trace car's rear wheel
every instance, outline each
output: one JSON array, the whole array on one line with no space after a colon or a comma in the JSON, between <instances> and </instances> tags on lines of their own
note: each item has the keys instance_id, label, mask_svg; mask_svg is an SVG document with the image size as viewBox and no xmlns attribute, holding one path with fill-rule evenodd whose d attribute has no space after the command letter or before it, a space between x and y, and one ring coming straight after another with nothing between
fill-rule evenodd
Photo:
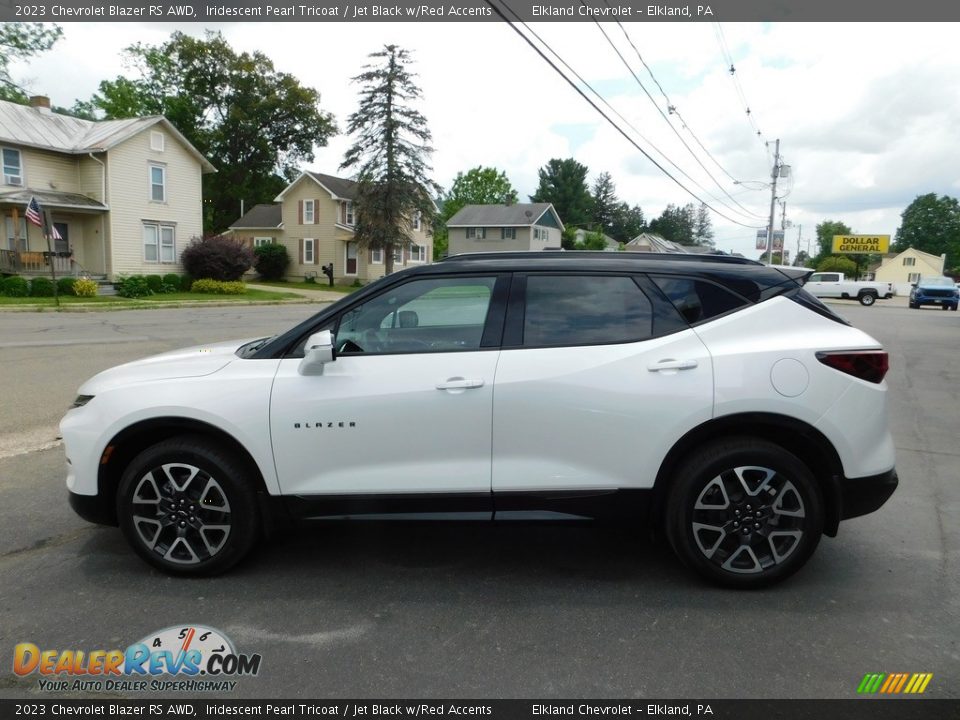
<instances>
[{"instance_id":1,"label":"car's rear wheel","mask_svg":"<svg viewBox=\"0 0 960 720\"><path fill-rule=\"evenodd\" d=\"M761 587L783 580L804 565L818 544L822 533L824 513L822 493L810 470L796 456L765 440L744 437L727 439L710 444L695 452L679 470L668 496L666 508L666 534L675 552L686 564L706 578L723 585L740 588Z\"/></svg>"},{"instance_id":2,"label":"car's rear wheel","mask_svg":"<svg viewBox=\"0 0 960 720\"><path fill-rule=\"evenodd\" d=\"M943 305L942 304L941 309L945 311L949 309L951 307L947 305Z\"/></svg>"},{"instance_id":3,"label":"car's rear wheel","mask_svg":"<svg viewBox=\"0 0 960 720\"><path fill-rule=\"evenodd\" d=\"M868 291L867 293L862 293L858 298L860 303L865 306L870 306L874 304L877 299L877 295Z\"/></svg>"},{"instance_id":4,"label":"car's rear wheel","mask_svg":"<svg viewBox=\"0 0 960 720\"><path fill-rule=\"evenodd\" d=\"M213 575L227 570L249 553L259 535L260 523L254 487L249 471L220 446L201 437L183 436L160 442L137 455L123 473L118 489L117 508L120 526L126 538L137 553L149 563L168 573L182 575Z\"/></svg>"}]
</instances>

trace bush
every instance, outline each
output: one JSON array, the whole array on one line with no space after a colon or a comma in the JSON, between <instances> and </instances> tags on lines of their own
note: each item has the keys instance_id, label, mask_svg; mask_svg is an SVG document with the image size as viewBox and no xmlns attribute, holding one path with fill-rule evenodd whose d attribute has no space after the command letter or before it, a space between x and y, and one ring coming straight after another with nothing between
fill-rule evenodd
<instances>
[{"instance_id":1,"label":"bush","mask_svg":"<svg viewBox=\"0 0 960 720\"><path fill-rule=\"evenodd\" d=\"M163 279L160 275L153 274L145 276L145 279L149 288L154 294L158 294L162 292Z\"/></svg>"},{"instance_id":2,"label":"bush","mask_svg":"<svg viewBox=\"0 0 960 720\"><path fill-rule=\"evenodd\" d=\"M181 287L182 280L180 275L173 273L168 273L163 276L162 281L164 285L168 285L176 289L171 292L179 292Z\"/></svg>"},{"instance_id":3,"label":"bush","mask_svg":"<svg viewBox=\"0 0 960 720\"><path fill-rule=\"evenodd\" d=\"M189 292L191 291L194 280L190 275L183 275L180 279L180 286L179 288L181 292Z\"/></svg>"},{"instance_id":4,"label":"bush","mask_svg":"<svg viewBox=\"0 0 960 720\"><path fill-rule=\"evenodd\" d=\"M246 287L244 283L240 281L222 281L210 279L201 279L193 282L191 291L196 293L230 295L239 295L246 293Z\"/></svg>"},{"instance_id":5,"label":"bush","mask_svg":"<svg viewBox=\"0 0 960 720\"><path fill-rule=\"evenodd\" d=\"M43 277L37 277L32 279L30 286L30 297L52 297L54 294L54 284L50 279Z\"/></svg>"},{"instance_id":6,"label":"bush","mask_svg":"<svg viewBox=\"0 0 960 720\"><path fill-rule=\"evenodd\" d=\"M9 297L25 297L29 296L30 289L28 281L24 278L17 276L12 276L4 279L2 283L2 295Z\"/></svg>"},{"instance_id":7,"label":"bush","mask_svg":"<svg viewBox=\"0 0 960 720\"><path fill-rule=\"evenodd\" d=\"M127 298L136 298L149 296L154 294L150 287L146 278L141 275L134 275L129 277L119 279L115 284L116 289L119 296Z\"/></svg>"},{"instance_id":8,"label":"bush","mask_svg":"<svg viewBox=\"0 0 960 720\"><path fill-rule=\"evenodd\" d=\"M224 281L232 281L239 280L245 272L254 265L254 253L248 246L231 238L219 235L199 239L195 237L182 253L181 261L188 274L194 277Z\"/></svg>"},{"instance_id":9,"label":"bush","mask_svg":"<svg viewBox=\"0 0 960 720\"><path fill-rule=\"evenodd\" d=\"M279 243L271 243L255 247L254 252L255 257L254 266L257 273L265 280L281 280L285 275L290 259L285 246Z\"/></svg>"},{"instance_id":10,"label":"bush","mask_svg":"<svg viewBox=\"0 0 960 720\"><path fill-rule=\"evenodd\" d=\"M70 295L74 295L74 285L77 278L67 277L57 279L57 290L59 295L63 296Z\"/></svg>"},{"instance_id":11,"label":"bush","mask_svg":"<svg viewBox=\"0 0 960 720\"><path fill-rule=\"evenodd\" d=\"M76 279L72 287L72 289L74 294L79 297L95 297L98 293L98 285L96 281L86 278Z\"/></svg>"}]
</instances>

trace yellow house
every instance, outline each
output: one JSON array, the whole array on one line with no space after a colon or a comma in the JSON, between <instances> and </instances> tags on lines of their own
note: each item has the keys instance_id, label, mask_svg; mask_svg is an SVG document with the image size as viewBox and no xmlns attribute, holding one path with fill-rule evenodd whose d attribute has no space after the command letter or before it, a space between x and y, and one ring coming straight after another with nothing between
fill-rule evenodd
<instances>
[{"instance_id":1,"label":"yellow house","mask_svg":"<svg viewBox=\"0 0 960 720\"><path fill-rule=\"evenodd\" d=\"M885 258L875 273L875 280L881 282L890 282L894 284L898 295L908 295L912 284L916 282L922 277L943 275L946 259L946 255L936 256L913 248L909 248L901 253Z\"/></svg>"},{"instance_id":2,"label":"yellow house","mask_svg":"<svg viewBox=\"0 0 960 720\"><path fill-rule=\"evenodd\" d=\"M49 274L51 262L58 274L112 277L122 274L162 274L181 271L180 254L193 237L202 236L202 174L216 170L169 121L160 116L96 122L53 113L47 97L35 96L28 107L0 100L0 155L2 159L0 206L6 234L0 246L0 273ZM50 249L41 227L25 221L25 212L32 197L52 224Z\"/></svg>"},{"instance_id":3,"label":"yellow house","mask_svg":"<svg viewBox=\"0 0 960 720\"><path fill-rule=\"evenodd\" d=\"M346 285L358 280L364 284L383 276L385 267L382 249L361 249L354 236L355 216L353 203L356 193L355 181L308 171L303 173L278 195L274 205L258 205L229 227L235 238L246 240L252 246L272 241L283 243L291 260L286 274L289 279L316 278L321 282L327 281L321 268L332 263L335 282ZM433 255L432 235L416 217L412 225L413 244L407 248L399 248L394 251L394 271L407 266L431 262Z\"/></svg>"}]
</instances>

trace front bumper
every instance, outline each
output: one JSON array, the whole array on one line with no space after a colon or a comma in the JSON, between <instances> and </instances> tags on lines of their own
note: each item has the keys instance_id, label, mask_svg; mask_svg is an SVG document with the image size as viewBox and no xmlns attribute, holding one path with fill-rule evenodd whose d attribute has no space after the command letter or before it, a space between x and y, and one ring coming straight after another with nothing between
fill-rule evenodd
<instances>
[{"instance_id":1,"label":"front bumper","mask_svg":"<svg viewBox=\"0 0 960 720\"><path fill-rule=\"evenodd\" d=\"M118 525L115 509L99 495L82 495L68 491L69 497L69 503L74 512L86 521L97 524L114 526Z\"/></svg>"}]
</instances>

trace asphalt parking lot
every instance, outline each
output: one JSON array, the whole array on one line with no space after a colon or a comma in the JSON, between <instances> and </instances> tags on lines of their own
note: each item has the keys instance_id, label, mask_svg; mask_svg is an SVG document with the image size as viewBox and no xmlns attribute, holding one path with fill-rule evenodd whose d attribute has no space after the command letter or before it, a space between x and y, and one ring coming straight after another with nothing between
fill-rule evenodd
<instances>
[{"instance_id":1,"label":"asphalt parking lot","mask_svg":"<svg viewBox=\"0 0 960 720\"><path fill-rule=\"evenodd\" d=\"M120 649L163 627L199 623L223 630L243 652L262 654L262 670L224 697L256 698L437 697L516 698L853 698L865 672L930 672L926 697L960 698L960 339L960 313L908 309L895 301L864 307L850 301L832 307L884 343L890 354L891 422L898 452L899 490L880 512L842 524L837 539L825 538L807 567L775 589L744 593L708 587L679 565L665 545L651 543L641 531L556 526L347 524L284 532L238 569L218 579L176 580L152 570L133 555L116 529L89 526L68 509L63 481L63 450L53 443L52 430L82 379L109 365L174 347L282 330L315 311L316 307L211 308L83 314L0 314L0 363L4 379L0 429L0 697L43 697L35 676L20 679L11 672L14 644L31 641L41 648ZM112 692L101 695L148 697L149 693Z\"/></svg>"}]
</instances>

